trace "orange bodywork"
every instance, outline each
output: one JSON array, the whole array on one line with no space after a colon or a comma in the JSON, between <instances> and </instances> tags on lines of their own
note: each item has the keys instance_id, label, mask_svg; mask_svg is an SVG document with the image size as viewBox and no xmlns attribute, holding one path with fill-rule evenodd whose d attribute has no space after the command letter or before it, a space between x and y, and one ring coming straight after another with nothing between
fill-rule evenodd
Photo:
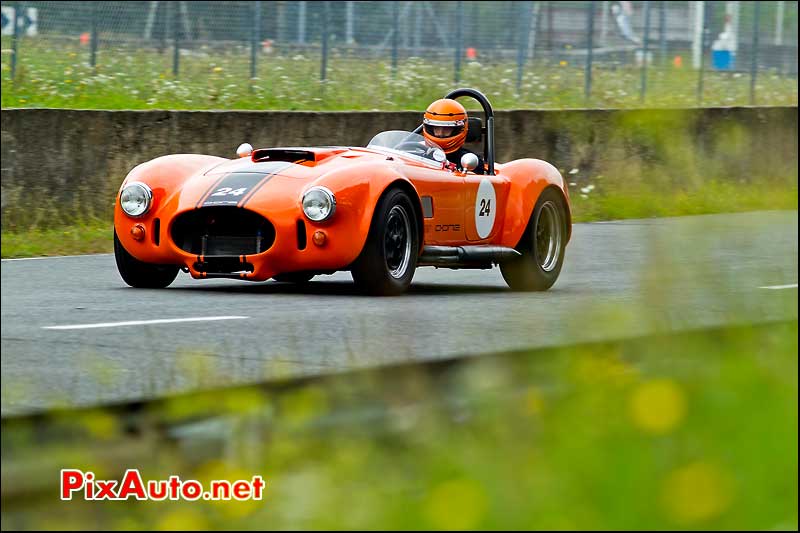
<instances>
[{"instance_id":1,"label":"orange bodywork","mask_svg":"<svg viewBox=\"0 0 800 533\"><path fill-rule=\"evenodd\" d=\"M182 214L214 205L217 197L228 206L252 211L266 218L274 227L274 240L266 251L240 258L252 266L252 271L236 274L241 279L264 281L278 274L301 271L328 272L346 269L360 254L367 237L375 208L382 194L392 185L404 186L416 201L422 246L435 245L457 246L486 244L514 247L520 240L539 196L547 186L560 190L569 213L569 199L562 175L551 165L538 159L522 159L495 165L495 176L487 176L451 171L432 161L371 148L326 147L297 149L312 153L314 157L295 161L255 161L250 157L230 160L214 156L182 154L161 157L137 166L128 174L123 185L133 181L145 183L152 191L152 204L147 214L134 218L122 212L118 194L115 209L115 229L123 248L142 262L185 266L194 278L208 277L195 267L204 258L183 248L172 239L173 221ZM303 193L313 186L324 186L335 194L336 210L329 220L317 224L305 217L301 205ZM299 225L303 227L308 242L302 249L298 243Z\"/></svg>"}]
</instances>

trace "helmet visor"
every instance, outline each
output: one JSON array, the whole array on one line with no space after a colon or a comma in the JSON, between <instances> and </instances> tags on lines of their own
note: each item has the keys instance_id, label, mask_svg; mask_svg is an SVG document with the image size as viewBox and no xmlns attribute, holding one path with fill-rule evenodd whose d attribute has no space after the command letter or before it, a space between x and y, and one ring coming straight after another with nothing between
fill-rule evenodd
<instances>
[{"instance_id":1,"label":"helmet visor","mask_svg":"<svg viewBox=\"0 0 800 533\"><path fill-rule=\"evenodd\" d=\"M432 123L425 123L424 126L425 132L429 135L436 138L442 138L444 139L456 136L464 130L464 124L457 124L450 123L447 125L443 125Z\"/></svg>"}]
</instances>

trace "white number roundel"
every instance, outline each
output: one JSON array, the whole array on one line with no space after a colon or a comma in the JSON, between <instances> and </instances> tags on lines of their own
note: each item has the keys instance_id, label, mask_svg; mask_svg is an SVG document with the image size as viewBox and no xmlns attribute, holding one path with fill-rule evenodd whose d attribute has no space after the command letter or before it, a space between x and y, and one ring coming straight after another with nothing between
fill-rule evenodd
<instances>
[{"instance_id":1,"label":"white number roundel","mask_svg":"<svg viewBox=\"0 0 800 533\"><path fill-rule=\"evenodd\" d=\"M484 177L480 183L478 189L475 206L475 224L478 235L481 240L491 235L495 219L496 209L496 196L494 188L490 180Z\"/></svg>"}]
</instances>

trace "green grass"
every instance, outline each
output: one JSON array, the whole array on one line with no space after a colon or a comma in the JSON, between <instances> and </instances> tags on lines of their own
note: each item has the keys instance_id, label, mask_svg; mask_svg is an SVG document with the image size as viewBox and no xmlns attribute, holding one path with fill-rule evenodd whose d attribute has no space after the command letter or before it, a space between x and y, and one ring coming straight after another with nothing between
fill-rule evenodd
<instances>
[{"instance_id":1,"label":"green grass","mask_svg":"<svg viewBox=\"0 0 800 533\"><path fill-rule=\"evenodd\" d=\"M113 251L113 243L112 239L113 223L109 221L92 221L81 225L42 230L37 228L13 232L3 230L2 235L2 258L49 256L100 253L108 253Z\"/></svg>"},{"instance_id":2,"label":"green grass","mask_svg":"<svg viewBox=\"0 0 800 533\"><path fill-rule=\"evenodd\" d=\"M152 444L153 433L127 438L124 420L102 410L56 413L36 426L4 424L3 445L14 460L45 467L47 489L38 500L31 493L19 500L4 499L4 528L101 528L384 529L710 529L796 529L798 521L797 321L785 323L731 328L484 357L443 368L406 368L328 378L273 392L262 389L236 389L227 393L197 394L154 403L143 412L146 428L212 415L225 416L231 432L198 435L174 447ZM125 467L140 467L145 478L242 479L261 473L268 483L264 502L63 503L56 498L57 465L90 469L103 479L118 479ZM122 462L97 456L98 449L123 451L138 447L141 451ZM52 432L47 446L32 439L48 426Z\"/></svg>"},{"instance_id":3,"label":"green grass","mask_svg":"<svg viewBox=\"0 0 800 533\"><path fill-rule=\"evenodd\" d=\"M88 48L79 46L75 40L38 39L21 41L16 79L11 79L8 59L2 65L2 107L40 107L106 109L240 109L317 110L421 110L454 87L452 63L414 58L401 61L395 76L389 59L355 59L332 51L326 81L321 84L319 55L261 56L256 80L249 80L249 50L245 47L231 47L227 53L202 50L187 51L177 78L172 75L172 54L134 46L100 49L95 71L88 66ZM561 61L551 64L536 60L527 64L519 94L516 88L517 69L514 61L464 64L459 86L471 86L490 94L496 109L554 109L583 107L616 108L639 107L682 107L698 105L696 90L698 73L689 68L651 67L645 101L639 98L640 70L636 67L612 64L598 65L593 73L591 100L584 98L584 65L580 62ZM749 105L749 76L743 73L705 72L703 106ZM757 82L757 102L762 105L797 105L797 79L772 71L762 71ZM3 49L10 49L10 41L3 39Z\"/></svg>"},{"instance_id":4,"label":"green grass","mask_svg":"<svg viewBox=\"0 0 800 533\"><path fill-rule=\"evenodd\" d=\"M765 210L796 210L798 206L798 191L796 186L776 184L772 186L762 183L745 185L733 183L709 182L698 187L688 188L679 188L673 191L668 191L642 186L625 187L619 186L610 191L596 188L585 194L580 191L586 187L570 189L572 206L576 222L586 222L606 220L694 215ZM601 180L592 180L598 184Z\"/></svg>"}]
</instances>

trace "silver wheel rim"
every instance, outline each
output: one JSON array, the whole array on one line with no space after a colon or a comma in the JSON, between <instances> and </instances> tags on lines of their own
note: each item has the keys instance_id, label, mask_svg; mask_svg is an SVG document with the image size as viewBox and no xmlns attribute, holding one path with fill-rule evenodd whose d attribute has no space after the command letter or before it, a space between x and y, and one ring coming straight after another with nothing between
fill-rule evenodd
<instances>
[{"instance_id":1,"label":"silver wheel rim","mask_svg":"<svg viewBox=\"0 0 800 533\"><path fill-rule=\"evenodd\" d=\"M406 211L401 205L395 205L390 211L386 220L384 236L384 253L386 265L390 275L396 279L402 278L407 272L411 254L411 229L410 220Z\"/></svg>"},{"instance_id":2,"label":"silver wheel rim","mask_svg":"<svg viewBox=\"0 0 800 533\"><path fill-rule=\"evenodd\" d=\"M553 201L546 201L540 210L536 222L536 234L534 237L534 248L539 266L546 272L550 272L557 266L561 248L563 225L558 207Z\"/></svg>"}]
</instances>

